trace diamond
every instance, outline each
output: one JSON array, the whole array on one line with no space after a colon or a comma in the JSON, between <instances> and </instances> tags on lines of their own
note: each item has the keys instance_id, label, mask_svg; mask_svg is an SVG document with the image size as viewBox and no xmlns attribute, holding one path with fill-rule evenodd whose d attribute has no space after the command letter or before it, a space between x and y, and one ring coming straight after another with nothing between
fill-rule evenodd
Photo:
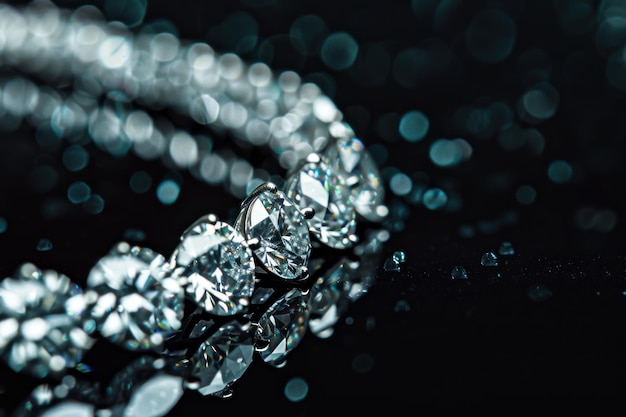
<instances>
[{"instance_id":1,"label":"diamond","mask_svg":"<svg viewBox=\"0 0 626 417\"><path fill-rule=\"evenodd\" d=\"M260 340L268 342L268 346L259 351L260 355L265 362L280 367L284 366L286 355L294 349L299 344L306 332L309 313L307 303L307 299L299 288L294 288L288 292L272 304L268 310L262 315L258 323L259 325L257 335Z\"/></svg>"},{"instance_id":2,"label":"diamond","mask_svg":"<svg viewBox=\"0 0 626 417\"><path fill-rule=\"evenodd\" d=\"M336 174L325 159L321 158L316 154L311 154L306 162L294 172L290 176L286 184L286 194L294 201L301 211L312 208L314 215L308 221L312 233L321 242L333 248L342 249L352 246L355 240L356 221L354 209L351 203L351 191L341 176Z\"/></svg>"},{"instance_id":3,"label":"diamond","mask_svg":"<svg viewBox=\"0 0 626 417\"><path fill-rule=\"evenodd\" d=\"M311 249L311 244L306 219L291 200L272 183L264 183L255 189L243 203L242 210L237 218L236 227L241 230L248 241L255 243L252 247L257 260L265 270L285 280L300 280L308 278L308 272L307 265Z\"/></svg>"},{"instance_id":4,"label":"diamond","mask_svg":"<svg viewBox=\"0 0 626 417\"><path fill-rule=\"evenodd\" d=\"M10 416L15 417L65 417L69 416L76 417L94 417L96 414L96 404L100 403L101 399L99 391L99 383L76 380L70 377L68 385L66 376L63 383L53 385L46 383L36 386L14 411Z\"/></svg>"},{"instance_id":5,"label":"diamond","mask_svg":"<svg viewBox=\"0 0 626 417\"><path fill-rule=\"evenodd\" d=\"M91 312L100 333L110 340L132 350L160 350L165 338L180 328L184 310L184 293L176 278L169 276L170 271L163 256L147 248L131 246L122 241L108 255L100 259L91 270L87 279L87 286L100 294Z\"/></svg>"},{"instance_id":6,"label":"diamond","mask_svg":"<svg viewBox=\"0 0 626 417\"><path fill-rule=\"evenodd\" d=\"M174 275L187 278L186 292L196 303L200 305L208 312L221 316L237 314L247 310L249 303L249 297L253 294L255 265L252 252L244 240L244 236L228 224L217 220L216 216L208 215L197 220L183 233L180 243L172 255L171 260Z\"/></svg>"},{"instance_id":7,"label":"diamond","mask_svg":"<svg viewBox=\"0 0 626 417\"><path fill-rule=\"evenodd\" d=\"M60 375L65 369L75 366L82 358L83 353L93 345L94 341L85 330L85 312L87 301L81 288L64 275L52 270L41 270L28 262L20 267L13 278L6 278L0 282L0 352L8 365L16 372L24 371L36 377L42 378L48 375Z\"/></svg>"},{"instance_id":8,"label":"diamond","mask_svg":"<svg viewBox=\"0 0 626 417\"><path fill-rule=\"evenodd\" d=\"M233 320L223 325L205 341L191 357L182 361L182 365L189 364L191 377L197 379L199 383L198 391L203 395L227 396L231 385L239 379L249 367L253 359L254 349L254 328L248 323L243 325Z\"/></svg>"},{"instance_id":9,"label":"diamond","mask_svg":"<svg viewBox=\"0 0 626 417\"><path fill-rule=\"evenodd\" d=\"M333 170L339 175L344 177L343 179L348 185L353 184L351 200L357 212L366 219L376 222L381 221L387 214L388 210L383 204L385 196L384 186L377 166L374 160L360 139L356 138L352 129L345 123L333 123L330 130L336 141L330 144L324 154Z\"/></svg>"},{"instance_id":10,"label":"diamond","mask_svg":"<svg viewBox=\"0 0 626 417\"><path fill-rule=\"evenodd\" d=\"M115 416L134 417L156 417L165 416L178 402L184 393L184 381L182 376L176 374L173 368L165 367L164 359L157 359L150 357L139 357L115 376L106 390L107 396L106 400Z\"/></svg>"}]
</instances>

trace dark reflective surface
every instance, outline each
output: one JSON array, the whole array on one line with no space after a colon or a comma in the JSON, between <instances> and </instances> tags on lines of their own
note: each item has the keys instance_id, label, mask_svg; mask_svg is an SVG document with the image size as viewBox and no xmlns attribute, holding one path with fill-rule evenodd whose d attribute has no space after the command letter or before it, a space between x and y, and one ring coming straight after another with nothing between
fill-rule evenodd
<instances>
[{"instance_id":1,"label":"dark reflective surface","mask_svg":"<svg viewBox=\"0 0 626 417\"><path fill-rule=\"evenodd\" d=\"M329 409L338 401L345 406L411 404L417 409L486 408L498 410L591 407L603 407L622 398L625 381L626 255L624 251L624 155L626 67L622 53L626 39L626 4L621 1L521 1L481 2L439 1L367 2L244 0L229 2L151 2L142 22L177 32L180 37L208 41L219 51L236 51L248 60L263 59L276 69L295 69L305 79L319 83L335 102L379 161L387 184L391 237L384 247L374 287L352 305L336 325L333 336L324 340L309 333L280 370L256 362L234 388L234 398L223 400L188 393L171 412L173 416L220 412L253 413L256 407L308 415ZM115 159L98 153L81 173L68 173L61 165L61 147L42 150L27 127L4 135L0 141L0 217L15 219L0 236L0 270L6 277L24 260L61 271L78 282L129 228L141 230L149 247L167 254L176 246L180 232L207 210L228 218L240 202L226 193L185 177L179 200L169 207L159 203L153 190L141 195L129 190L129 177L140 168L157 180L173 174L157 164L130 158ZM66 188L78 179L86 182L105 200L105 209L97 215L67 201ZM308 395L301 403L287 400L283 389L296 376L308 382ZM50 190L36 191L45 175L33 168L45 162L59 174ZM32 388L32 380L4 373L1 384L7 393L13 385ZM399 271L386 271L382 264L396 251L406 252ZM401 129L403 115L416 110L427 116L428 129L409 118ZM109 8L109 13L131 24L138 15ZM487 251L496 254L498 266L483 266L480 259ZM426 190L441 189L448 201L438 209L427 208L442 196ZM452 270L464 266L468 279L452 279ZM35 250L41 238L51 239L50 251ZM499 252L502 242L510 242L514 250L509 256ZM64 214L46 217L43 205ZM63 1L56 4L73 8L77 2Z\"/></svg>"}]
</instances>

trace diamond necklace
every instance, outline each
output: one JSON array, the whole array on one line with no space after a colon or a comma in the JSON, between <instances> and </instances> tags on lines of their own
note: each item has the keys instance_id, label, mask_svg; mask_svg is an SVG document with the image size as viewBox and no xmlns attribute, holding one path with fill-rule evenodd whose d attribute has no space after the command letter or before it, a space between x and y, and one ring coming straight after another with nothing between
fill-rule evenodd
<instances>
[{"instance_id":1,"label":"diamond necklace","mask_svg":"<svg viewBox=\"0 0 626 417\"><path fill-rule=\"evenodd\" d=\"M217 54L207 43L188 43L168 33L135 33L118 22L106 22L93 6L83 6L72 12L60 9L46 1L35 1L22 9L0 4L0 71L11 75L0 80L0 115L10 124L28 123L37 128L44 126L56 136L70 141L87 136L100 149L117 157L132 153L144 159L160 159L212 185L222 185L242 201L241 210L231 224L210 213L198 219L182 233L179 244L169 257L122 240L93 266L83 288L62 273L26 263L18 267L15 275L0 281L0 353L11 370L60 382L38 386L17 415L26 415L53 407L91 414L105 410L124 410L124 415L165 415L187 388L210 396L227 397L255 357L280 368L307 331L324 337L348 304L363 295L372 283L375 256L388 235L377 227L358 234L359 225L380 225L387 215L383 185L374 161L331 100L314 84L301 83L298 74L287 70L276 76L265 63L248 64L233 53ZM168 108L198 125L228 134L238 146L268 149L287 173L286 177L255 176L255 169L243 159L219 157L202 138L178 127L164 116L152 116ZM101 339L142 355L113 379L118 387L102 389L97 382L81 380L87 366L81 359ZM170 401L145 401L153 391L169 393ZM146 376L142 382L128 382L138 375Z\"/></svg>"}]
</instances>

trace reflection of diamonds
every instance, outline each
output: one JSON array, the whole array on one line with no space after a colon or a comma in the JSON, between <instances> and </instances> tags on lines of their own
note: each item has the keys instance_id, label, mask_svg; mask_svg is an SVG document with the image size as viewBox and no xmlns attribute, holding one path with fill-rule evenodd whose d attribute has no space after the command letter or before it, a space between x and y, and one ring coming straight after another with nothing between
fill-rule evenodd
<instances>
[{"instance_id":1,"label":"reflection of diamonds","mask_svg":"<svg viewBox=\"0 0 626 417\"><path fill-rule=\"evenodd\" d=\"M291 175L287 181L286 190L287 195L296 203L300 210L309 208L314 210L314 216L308 220L312 233L323 243L337 249L344 249L352 245L350 237L354 235L356 227L355 213L351 203L351 191L341 176L334 172L324 159L316 161L312 160L306 163Z\"/></svg>"},{"instance_id":2,"label":"reflection of diamonds","mask_svg":"<svg viewBox=\"0 0 626 417\"><path fill-rule=\"evenodd\" d=\"M380 221L386 214L386 210L381 210L384 199L384 187L377 167L373 159L362 143L354 134L349 126L338 129L342 132L335 144L330 145L325 153L331 167L337 173L343 172L347 183L356 183L352 190L352 201L357 212L367 219L373 221Z\"/></svg>"},{"instance_id":3,"label":"reflection of diamonds","mask_svg":"<svg viewBox=\"0 0 626 417\"><path fill-rule=\"evenodd\" d=\"M294 288L275 302L270 307L259 320L258 338L270 343L266 349L260 350L260 354L265 362L278 366L284 365L286 355L298 345L306 332L309 313L305 297L300 289Z\"/></svg>"},{"instance_id":4,"label":"reflection of diamonds","mask_svg":"<svg viewBox=\"0 0 626 417\"><path fill-rule=\"evenodd\" d=\"M290 199L283 192L276 189L271 185L263 184L250 195L247 205L240 213L236 224L243 229L246 238L257 242L254 248L254 252L257 258L268 271L286 280L296 280L307 276L307 264L311 249L311 245L306 220Z\"/></svg>"},{"instance_id":5,"label":"reflection of diamonds","mask_svg":"<svg viewBox=\"0 0 626 417\"><path fill-rule=\"evenodd\" d=\"M80 382L75 385L72 379L71 389L65 384L61 384L54 386L47 384L36 386L28 397L10 416L14 417L94 417L96 410L95 404L99 401L96 385L89 385L84 382Z\"/></svg>"},{"instance_id":6,"label":"reflection of diamonds","mask_svg":"<svg viewBox=\"0 0 626 417\"><path fill-rule=\"evenodd\" d=\"M100 259L90 272L86 284L100 295L92 310L92 316L96 321L99 332L112 341L134 350L160 349L165 337L180 328L183 315L184 295L178 281L170 276L163 256L149 249L120 243L110 254Z\"/></svg>"},{"instance_id":7,"label":"reflection of diamonds","mask_svg":"<svg viewBox=\"0 0 626 417\"><path fill-rule=\"evenodd\" d=\"M253 343L254 329L249 323L243 326L234 320L223 325L204 342L200 346L198 350L192 355L188 361L191 366L191 377L197 378L199 382L198 390L201 394L223 396L233 383L239 379L249 367L253 359L254 347Z\"/></svg>"},{"instance_id":8,"label":"reflection of diamonds","mask_svg":"<svg viewBox=\"0 0 626 417\"><path fill-rule=\"evenodd\" d=\"M194 223L182 236L181 242L175 250L171 258L171 262L174 268L174 275L188 278L188 282L186 292L200 305L207 311L217 315L231 315L245 311L249 304L249 299L254 289L254 273L255 267L252 252L245 243L243 236L232 227L226 223L219 221L212 216L207 216Z\"/></svg>"},{"instance_id":9,"label":"reflection of diamonds","mask_svg":"<svg viewBox=\"0 0 626 417\"><path fill-rule=\"evenodd\" d=\"M115 376L106 390L107 396L106 401L110 406L114 416L135 417L158 417L166 415L176 404L184 393L183 377L176 375L167 368L163 359L157 359L150 357L141 357L130 364Z\"/></svg>"},{"instance_id":10,"label":"reflection of diamonds","mask_svg":"<svg viewBox=\"0 0 626 417\"><path fill-rule=\"evenodd\" d=\"M348 296L352 285L350 279L353 270L350 263L344 259L339 262L330 269L321 277L316 282L311 288L309 300L309 305L311 317L309 321L309 327L312 333L319 337L324 338L330 337L334 331L333 327L341 316L346 312L351 302Z\"/></svg>"},{"instance_id":11,"label":"reflection of diamonds","mask_svg":"<svg viewBox=\"0 0 626 417\"><path fill-rule=\"evenodd\" d=\"M92 346L94 341L83 329L84 312L87 304L81 288L71 282L69 278L52 270L41 271L32 264L24 264L18 271L15 278L7 278L0 282L0 351L10 367L17 372L25 371L37 377L44 377L49 374L59 374L67 367L73 367L81 360L84 352Z\"/></svg>"}]
</instances>

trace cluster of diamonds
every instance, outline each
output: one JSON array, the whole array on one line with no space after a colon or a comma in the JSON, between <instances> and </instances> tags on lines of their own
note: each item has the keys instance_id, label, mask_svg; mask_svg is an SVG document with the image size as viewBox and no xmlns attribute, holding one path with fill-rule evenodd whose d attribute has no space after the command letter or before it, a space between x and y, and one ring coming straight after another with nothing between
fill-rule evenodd
<instances>
[{"instance_id":1,"label":"cluster of diamonds","mask_svg":"<svg viewBox=\"0 0 626 417\"><path fill-rule=\"evenodd\" d=\"M62 137L84 132L103 150L117 155L130 149L143 158L165 157L213 185L218 157L201 146L201 140L179 130L166 128L150 116L150 109L171 108L199 124L229 132L236 141L271 149L286 172L283 184L252 178L259 185L245 192L238 217L231 224L210 213L198 219L181 234L179 243L169 256L121 241L92 267L83 289L59 271L43 270L30 263L19 266L14 276L0 280L0 354L11 369L36 376L59 378L62 389L41 385L33 394L23 415L49 406L90 416L98 409L123 408L126 416L164 415L187 388L218 397L230 396L233 383L243 375L255 356L278 368L308 330L326 338L349 303L367 291L372 276L370 259L385 238L383 232L359 239L356 220L378 223L387 216L382 182L372 157L328 97L313 84L302 84L297 74L287 71L277 76L263 63L246 64L235 54L217 54L207 43L185 43L169 34L135 34L117 22L106 22L92 6L84 6L71 13L39 0L22 9L0 4L0 67L21 73L0 82L0 94L12 99L0 100L0 111L36 125L47 124ZM112 381L113 388L103 390L85 389L70 373L81 365L82 356L101 338L136 352L159 353L142 357ZM316 247L347 253L320 275L311 270ZM100 99L104 96L111 102L126 104L112 109ZM234 194L242 195L237 182L230 184ZM192 321L185 304L195 305ZM177 152L176 144L185 148L185 153Z\"/></svg>"}]
</instances>

